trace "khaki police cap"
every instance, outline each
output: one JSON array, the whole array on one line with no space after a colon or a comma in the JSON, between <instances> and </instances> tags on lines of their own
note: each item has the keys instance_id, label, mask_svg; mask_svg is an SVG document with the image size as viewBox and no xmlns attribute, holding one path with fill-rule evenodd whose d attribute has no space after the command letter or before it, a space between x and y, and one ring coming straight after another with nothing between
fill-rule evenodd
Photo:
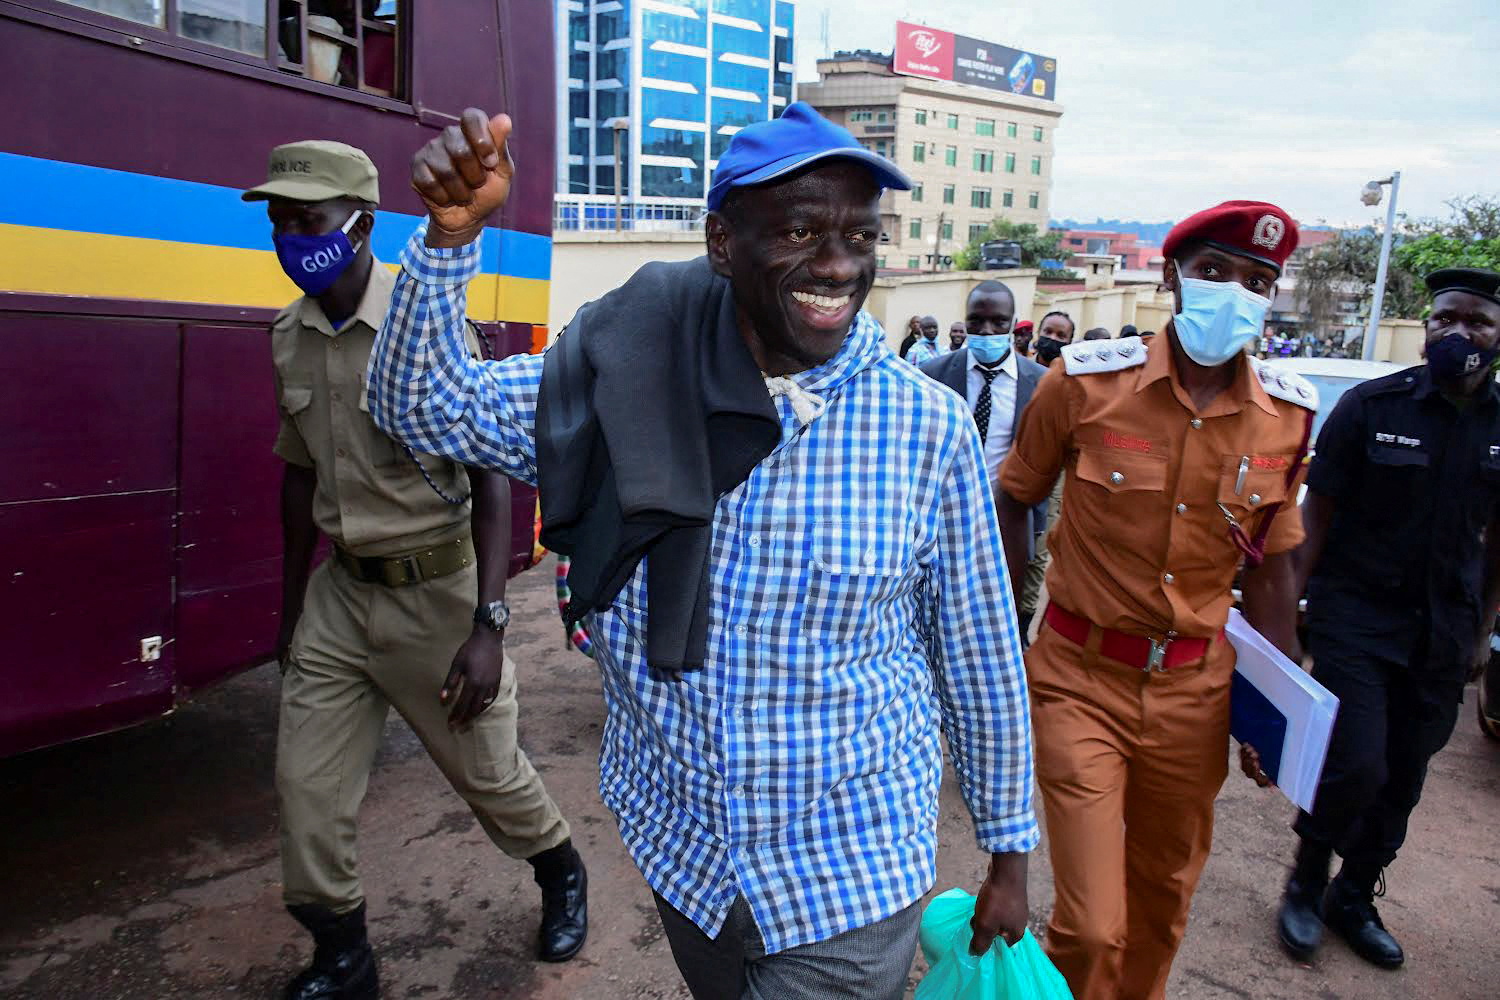
<instances>
[{"instance_id":1,"label":"khaki police cap","mask_svg":"<svg viewBox=\"0 0 1500 1000\"><path fill-rule=\"evenodd\" d=\"M379 203L378 173L373 163L362 150L339 142L324 140L306 140L275 147L269 156L268 181L243 193L242 201L261 201L276 197L312 202L347 197Z\"/></svg>"}]
</instances>

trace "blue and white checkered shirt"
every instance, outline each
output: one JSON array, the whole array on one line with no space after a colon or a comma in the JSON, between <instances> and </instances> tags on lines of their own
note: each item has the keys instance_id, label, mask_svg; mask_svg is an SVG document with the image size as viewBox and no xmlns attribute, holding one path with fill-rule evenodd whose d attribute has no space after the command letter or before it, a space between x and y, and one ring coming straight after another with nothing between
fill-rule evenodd
<instances>
[{"instance_id":1,"label":"blue and white checkered shirt","mask_svg":"<svg viewBox=\"0 0 1500 1000\"><path fill-rule=\"evenodd\" d=\"M880 325L862 313L835 359L791 378L825 406L804 426L786 395L775 397L784 432L782 444L717 505L712 534L709 633L705 668L675 682L654 680L646 668L644 570L639 570L610 610L590 619L609 711L601 748L601 795L618 820L624 842L652 888L711 936L717 934L736 895L745 896L770 953L826 939L892 915L920 898L934 881L942 724L983 851L1026 852L1036 845L1028 698L1008 579L974 423L962 400L906 364L885 346ZM535 482L534 421L543 360L539 355L475 362L462 347L466 285L480 269L477 248L427 249L420 229L406 248L391 308L372 354L368 402L377 425L418 449Z\"/></svg>"},{"instance_id":2,"label":"blue and white checkered shirt","mask_svg":"<svg viewBox=\"0 0 1500 1000\"><path fill-rule=\"evenodd\" d=\"M923 337L919 337L907 352L906 359L911 365L919 367L927 362L939 357L946 353L935 341L928 341Z\"/></svg>"}]
</instances>

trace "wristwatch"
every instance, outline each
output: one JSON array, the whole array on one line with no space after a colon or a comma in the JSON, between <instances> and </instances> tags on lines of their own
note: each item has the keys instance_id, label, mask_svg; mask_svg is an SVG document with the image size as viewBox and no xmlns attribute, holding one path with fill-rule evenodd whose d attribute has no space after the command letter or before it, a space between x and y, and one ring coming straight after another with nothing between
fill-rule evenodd
<instances>
[{"instance_id":1,"label":"wristwatch","mask_svg":"<svg viewBox=\"0 0 1500 1000\"><path fill-rule=\"evenodd\" d=\"M498 600L479 606L476 610L473 617L475 624L482 625L495 632L503 631L509 624L511 617L510 608L504 600Z\"/></svg>"}]
</instances>

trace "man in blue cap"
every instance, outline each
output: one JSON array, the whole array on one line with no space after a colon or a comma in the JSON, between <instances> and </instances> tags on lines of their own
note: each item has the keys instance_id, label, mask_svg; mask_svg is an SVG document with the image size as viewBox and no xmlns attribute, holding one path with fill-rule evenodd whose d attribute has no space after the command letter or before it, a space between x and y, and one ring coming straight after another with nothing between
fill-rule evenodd
<instances>
[{"instance_id":1,"label":"man in blue cap","mask_svg":"<svg viewBox=\"0 0 1500 1000\"><path fill-rule=\"evenodd\" d=\"M900 998L917 942L920 899L934 882L942 726L990 869L978 897L971 948L982 953L1000 935L1014 942L1026 927L1026 855L1036 844L1027 695L1013 606L978 436L964 403L891 353L879 325L860 309L875 277L882 189L910 186L901 172L799 102L779 119L743 128L719 162L709 196L705 259L651 266L577 315L546 355L476 363L461 348L465 285L479 269L478 234L510 193L509 118L472 110L414 157L413 180L430 216L409 244L370 375L369 408L378 425L412 445L541 484L544 543L574 556L576 614L589 613L609 711L601 751L601 792L652 891L678 965L695 998Z\"/></svg>"}]
</instances>

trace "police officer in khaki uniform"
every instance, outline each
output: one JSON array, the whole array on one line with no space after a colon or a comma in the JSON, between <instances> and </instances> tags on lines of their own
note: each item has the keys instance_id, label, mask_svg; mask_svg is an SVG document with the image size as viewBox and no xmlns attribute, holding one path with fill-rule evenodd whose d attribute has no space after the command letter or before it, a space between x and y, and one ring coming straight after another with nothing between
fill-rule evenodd
<instances>
[{"instance_id":1,"label":"police officer in khaki uniform","mask_svg":"<svg viewBox=\"0 0 1500 1000\"><path fill-rule=\"evenodd\" d=\"M1211 846L1214 799L1226 775L1233 649L1223 636L1237 567L1245 556L1244 605L1250 623L1295 656L1296 583L1291 553L1304 536L1292 503L1317 397L1310 383L1247 357L1243 348L1260 336L1281 267L1297 244L1296 226L1281 208L1236 200L1179 222L1166 239L1164 279L1178 301L1168 333L1148 345L1136 337L1068 345L1037 388L1000 475L999 513L1015 587L1025 566L1029 507L1045 499L1061 472L1065 483L1059 520L1048 538L1051 554L1037 637L1027 651L1039 787L1044 801L1057 896L1045 944L1078 1000L1156 1000L1164 996L1170 967L1185 930L1190 900Z\"/></svg>"},{"instance_id":2,"label":"police officer in khaki uniform","mask_svg":"<svg viewBox=\"0 0 1500 1000\"><path fill-rule=\"evenodd\" d=\"M272 150L268 181L244 194L245 200L267 200L275 247L285 272L306 293L278 314L271 332L281 425L273 450L286 462L281 499L284 537L283 618L278 650L284 672L277 763L285 903L316 941L313 963L287 986L288 999L361 998L379 995L375 959L366 936L364 896L356 870L355 821L390 705L407 720L454 789L466 800L487 835L505 854L531 862L544 899L539 951L542 960L563 961L578 953L586 934L586 875L565 821L516 741L516 675L501 646L509 612L504 600L510 534L510 492L504 477L409 453L377 429L365 409L364 381L373 339L387 311L395 277L369 249L378 195L377 169L362 151L338 142L303 141ZM319 531L333 542L333 556L309 573Z\"/></svg>"}]
</instances>

